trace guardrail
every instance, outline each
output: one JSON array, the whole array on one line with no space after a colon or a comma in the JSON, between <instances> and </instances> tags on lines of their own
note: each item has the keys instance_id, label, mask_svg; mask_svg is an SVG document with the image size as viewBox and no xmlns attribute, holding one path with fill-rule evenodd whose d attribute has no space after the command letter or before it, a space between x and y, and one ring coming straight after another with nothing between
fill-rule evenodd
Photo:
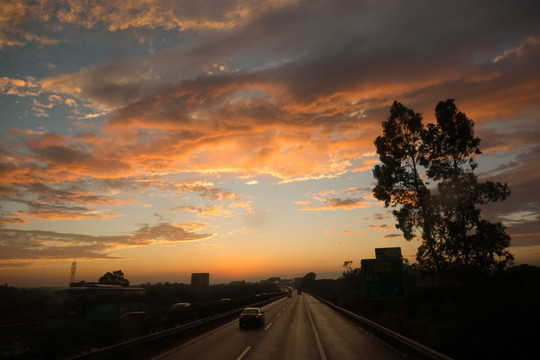
<instances>
[{"instance_id":1,"label":"guardrail","mask_svg":"<svg viewBox=\"0 0 540 360\"><path fill-rule=\"evenodd\" d=\"M314 297L318 300L337 311L358 322L365 328L375 333L382 338L381 340L389 342L393 345L398 345L399 348L403 349L403 348L407 349L409 353L412 352L418 355L422 358L434 360L453 360L452 358L445 355L415 341L395 332L359 315L352 312L346 309L339 307L328 301L315 295L310 292L310 295Z\"/></svg>"},{"instance_id":2,"label":"guardrail","mask_svg":"<svg viewBox=\"0 0 540 360\"><path fill-rule=\"evenodd\" d=\"M151 334L129 340L113 345L68 358L68 360L94 360L117 359L122 358L139 359L148 358L150 353L155 352L158 347L171 346L180 340L180 335L186 332L214 324L238 314L246 307L260 307L284 297L286 295L281 295L226 312L178 326L173 328L164 330Z\"/></svg>"}]
</instances>

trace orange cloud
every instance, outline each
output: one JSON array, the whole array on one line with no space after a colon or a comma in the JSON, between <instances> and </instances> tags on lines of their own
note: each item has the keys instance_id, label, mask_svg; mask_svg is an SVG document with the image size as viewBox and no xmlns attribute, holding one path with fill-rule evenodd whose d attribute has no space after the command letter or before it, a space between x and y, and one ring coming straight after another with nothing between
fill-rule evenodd
<instances>
[{"instance_id":1,"label":"orange cloud","mask_svg":"<svg viewBox=\"0 0 540 360\"><path fill-rule=\"evenodd\" d=\"M30 23L38 23L61 29L66 25L75 28L81 27L90 30L101 28L111 32L122 31L133 29L158 29L178 31L226 31L245 25L265 11L270 11L291 5L291 2L273 1L237 2L238 1L223 2L218 6L185 6L182 1L158 0L142 0L123 4L118 6L105 0L96 0L84 5L76 0L45 0L38 2L9 0L1 2L0 7L3 19L0 29L0 48L7 46L21 46L31 42L36 42L44 46L56 44L59 40L27 30L24 25Z\"/></svg>"},{"instance_id":2,"label":"orange cloud","mask_svg":"<svg viewBox=\"0 0 540 360\"><path fill-rule=\"evenodd\" d=\"M27 2L14 0L8 0L0 2L0 12L2 15L2 21L0 25L0 50L4 47L18 46L22 46L30 42L36 42L42 45L52 45L57 43L60 41L46 36L36 34L25 29L20 25L28 23L26 21L36 20L32 10ZM34 6L33 9L38 10L40 6Z\"/></svg>"},{"instance_id":3,"label":"orange cloud","mask_svg":"<svg viewBox=\"0 0 540 360\"><path fill-rule=\"evenodd\" d=\"M228 209L226 209L222 206L204 207L197 207L186 205L188 206L180 206L171 210L174 212L180 210L184 210L196 213L204 217L212 216L213 217L228 217L232 216L232 212Z\"/></svg>"},{"instance_id":4,"label":"orange cloud","mask_svg":"<svg viewBox=\"0 0 540 360\"><path fill-rule=\"evenodd\" d=\"M0 94L5 95L15 95L20 97L33 96L37 96L40 90L40 86L38 82L33 77L29 76L24 79L12 79L5 77L0 77ZM0 47L1 49L1 42Z\"/></svg>"},{"instance_id":5,"label":"orange cloud","mask_svg":"<svg viewBox=\"0 0 540 360\"><path fill-rule=\"evenodd\" d=\"M198 175L232 173L249 178L268 174L283 183L313 179L335 178L351 172L369 172L376 162L372 141L381 133L380 123L387 115L389 105L395 98L423 113L432 114L436 102L456 95L459 108L476 121L485 154L512 157L486 175L509 177L514 192L508 203L512 211L521 208L533 209L537 202L538 186L538 105L540 42L530 30L536 23L527 7L506 7L513 25L500 29L498 7L483 10L482 30L496 34L488 39L469 35L476 29L467 27L467 41L463 41L458 29L447 29L432 24L437 41L410 35L426 32L425 21L413 14L401 22L405 4L390 9L373 37L353 31L361 15L369 19L381 10L372 3L347 3L346 7L325 3L300 10L286 1L225 2L215 7L184 6L176 2L150 0L118 6L102 0L83 5L76 1L44 1L38 2L4 1L1 6L0 48L31 43L52 44L66 27L75 32L80 27L98 34L136 30L142 43L152 44L158 28L161 32L206 31L205 37L138 60L117 59L104 65L81 68L74 72L55 73L40 80L30 77L0 77L0 93L30 103L37 117L47 117L50 109L61 105L77 119L108 115L104 124L73 123L73 136L25 129L12 129L2 140L0 199L25 206L27 210L5 215L3 222L22 223L30 216L49 219L68 218L104 218L117 215L101 207L125 204L128 192L158 189L171 193L195 193L201 198L224 203L216 207L183 203L180 208L214 216L230 216L235 209L250 213L252 204L240 194L203 183L170 183L164 177L192 172ZM358 189L312 194L309 202L295 202L306 210L347 210L370 206L373 200ZM458 9L430 5L429 10L434 16ZM263 64L245 65L252 56L265 59ZM31 24L47 33L38 36ZM36 190L35 184L47 185L43 191ZM522 223L518 230L530 235Z\"/></svg>"},{"instance_id":6,"label":"orange cloud","mask_svg":"<svg viewBox=\"0 0 540 360\"><path fill-rule=\"evenodd\" d=\"M365 233L356 232L355 234L355 232L347 231L341 231L340 233L345 235L352 236L365 236Z\"/></svg>"}]
</instances>

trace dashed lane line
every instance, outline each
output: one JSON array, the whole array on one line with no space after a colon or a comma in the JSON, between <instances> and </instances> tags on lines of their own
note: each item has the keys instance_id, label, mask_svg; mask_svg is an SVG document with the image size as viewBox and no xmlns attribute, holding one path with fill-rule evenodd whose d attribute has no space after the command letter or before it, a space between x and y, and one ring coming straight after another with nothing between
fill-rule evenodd
<instances>
[{"instance_id":1,"label":"dashed lane line","mask_svg":"<svg viewBox=\"0 0 540 360\"><path fill-rule=\"evenodd\" d=\"M248 346L244 351L237 359L238 360L240 360L248 353L251 348L251 346Z\"/></svg>"}]
</instances>

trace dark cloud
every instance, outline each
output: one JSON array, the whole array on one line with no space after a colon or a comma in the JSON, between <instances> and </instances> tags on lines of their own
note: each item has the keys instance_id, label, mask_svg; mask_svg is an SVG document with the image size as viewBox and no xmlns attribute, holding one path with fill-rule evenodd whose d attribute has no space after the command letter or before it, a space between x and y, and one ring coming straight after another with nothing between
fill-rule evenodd
<instances>
[{"instance_id":1,"label":"dark cloud","mask_svg":"<svg viewBox=\"0 0 540 360\"><path fill-rule=\"evenodd\" d=\"M18 183L12 184L0 189L0 201L22 204L27 208L24 210L19 210L18 216L31 217L53 220L58 219L102 219L119 216L119 214L104 213L96 209L105 206L116 206L122 204L130 203L130 200L123 200L118 198L96 194L91 192L92 185L83 183L63 182L59 184L45 184L40 182L28 183L30 184ZM12 214L8 214L3 218L3 222L10 221L13 223L24 223L28 220L20 219L16 221Z\"/></svg>"},{"instance_id":2,"label":"dark cloud","mask_svg":"<svg viewBox=\"0 0 540 360\"><path fill-rule=\"evenodd\" d=\"M8 261L6 262L0 262L0 270L15 269L21 269L29 267L32 265L32 262L20 261L16 261L12 262Z\"/></svg>"},{"instance_id":3,"label":"dark cloud","mask_svg":"<svg viewBox=\"0 0 540 360\"><path fill-rule=\"evenodd\" d=\"M367 202L362 199L356 199L348 198L344 199L340 198L332 198L328 199L317 199L323 203L320 206L314 205L310 202L306 204L307 206L300 210L306 211L310 211L333 210L331 211L340 210L351 210L359 208L369 207L370 206Z\"/></svg>"},{"instance_id":4,"label":"dark cloud","mask_svg":"<svg viewBox=\"0 0 540 360\"><path fill-rule=\"evenodd\" d=\"M354 199L348 198L344 199L338 198L334 198L332 199L326 199L325 201L326 205L330 208L342 208L346 209L351 208L355 208L365 203L362 199Z\"/></svg>"},{"instance_id":5,"label":"dark cloud","mask_svg":"<svg viewBox=\"0 0 540 360\"><path fill-rule=\"evenodd\" d=\"M394 226L389 226L384 224L380 225L375 225L373 224L368 226L371 228L373 228L379 230L389 230L394 228Z\"/></svg>"},{"instance_id":6,"label":"dark cloud","mask_svg":"<svg viewBox=\"0 0 540 360\"><path fill-rule=\"evenodd\" d=\"M511 195L504 201L500 203L494 203L484 207L484 216L494 221L500 221L507 227L507 231L512 237L512 246L529 246L537 243L540 236L540 175L538 172L538 163L537 161L540 157L540 146L533 146L525 149L512 160L503 164L490 173L484 174L483 180L487 179L503 183L507 183L511 191Z\"/></svg>"},{"instance_id":7,"label":"dark cloud","mask_svg":"<svg viewBox=\"0 0 540 360\"><path fill-rule=\"evenodd\" d=\"M394 238L403 237L403 234L387 234L389 235L384 235L383 238L385 239L389 239Z\"/></svg>"},{"instance_id":8,"label":"dark cloud","mask_svg":"<svg viewBox=\"0 0 540 360\"><path fill-rule=\"evenodd\" d=\"M137 61L110 64L85 70L80 73L51 78L46 81L47 89L64 91L76 85L82 92L78 95L110 109L124 107L144 98L169 92L180 82L188 80L199 83L214 65L225 65L233 71L247 71L252 78L271 83L286 84L291 94L302 101L337 92L351 91L368 93L378 89L383 100L396 95L383 90L388 87L398 87L400 92L409 92L432 85L485 74L484 64L490 62L510 49L519 46L532 36L540 37L536 21L530 14L538 12L540 6L531 0L517 3L483 1L479 2L459 1L444 5L423 0L403 3L395 2L342 1L338 6L332 2L314 1L295 3L288 6L264 8L247 22L233 29L207 34L202 40ZM448 93L439 98L446 99Z\"/></svg>"},{"instance_id":9,"label":"dark cloud","mask_svg":"<svg viewBox=\"0 0 540 360\"><path fill-rule=\"evenodd\" d=\"M173 243L202 240L210 238L213 234L197 234L186 230L180 226L164 223L153 226L146 224L141 227L130 235L103 236L66 233L61 233L50 231L28 230L20 230L0 228L0 259L5 261L49 259L120 259L115 255L111 254L112 251L124 248L138 246L147 246L157 243Z\"/></svg>"}]
</instances>

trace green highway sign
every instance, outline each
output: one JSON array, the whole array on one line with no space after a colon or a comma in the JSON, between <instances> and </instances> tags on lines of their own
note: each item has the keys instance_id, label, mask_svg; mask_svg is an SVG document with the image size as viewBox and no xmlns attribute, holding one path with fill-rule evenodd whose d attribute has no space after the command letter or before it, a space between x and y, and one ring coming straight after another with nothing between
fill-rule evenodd
<instances>
[{"instance_id":1,"label":"green highway sign","mask_svg":"<svg viewBox=\"0 0 540 360\"><path fill-rule=\"evenodd\" d=\"M376 259L399 258L401 258L402 254L401 253L401 248L399 247L388 247L386 248L377 248L375 249Z\"/></svg>"},{"instance_id":2,"label":"green highway sign","mask_svg":"<svg viewBox=\"0 0 540 360\"><path fill-rule=\"evenodd\" d=\"M361 260L361 269L363 274L364 292L365 297L369 299L374 299L397 298L405 296L405 287L403 271L403 263L401 258L389 258L383 259L365 259Z\"/></svg>"}]
</instances>

